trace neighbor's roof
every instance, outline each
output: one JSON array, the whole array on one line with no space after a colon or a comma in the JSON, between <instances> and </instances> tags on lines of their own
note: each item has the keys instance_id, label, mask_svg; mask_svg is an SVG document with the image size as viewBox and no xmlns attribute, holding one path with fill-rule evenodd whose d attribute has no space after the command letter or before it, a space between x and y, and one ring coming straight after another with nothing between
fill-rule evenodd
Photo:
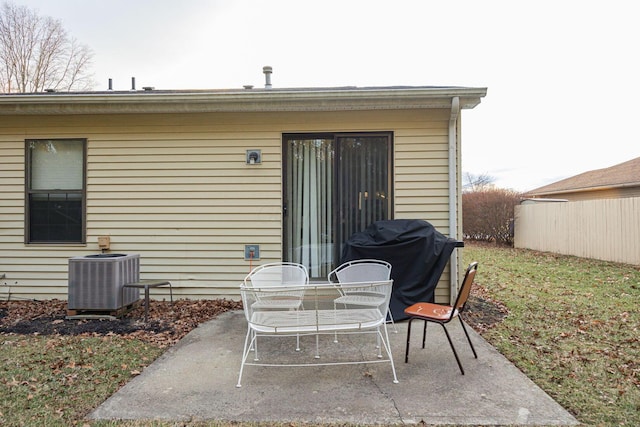
<instances>
[{"instance_id":1,"label":"neighbor's roof","mask_svg":"<svg viewBox=\"0 0 640 427\"><path fill-rule=\"evenodd\" d=\"M284 111L330 111L429 108L451 108L453 98L458 97L460 109L474 108L486 94L487 88L412 86L393 86L389 87L362 87L263 89L252 88L219 90L156 90L152 88L126 91L72 92L51 92L20 94L0 94L0 115L45 114L95 114L118 113L233 112Z\"/></svg>"},{"instance_id":2,"label":"neighbor's roof","mask_svg":"<svg viewBox=\"0 0 640 427\"><path fill-rule=\"evenodd\" d=\"M640 157L606 168L589 171L527 192L526 196L547 195L567 193L572 192L636 186L640 186Z\"/></svg>"}]
</instances>

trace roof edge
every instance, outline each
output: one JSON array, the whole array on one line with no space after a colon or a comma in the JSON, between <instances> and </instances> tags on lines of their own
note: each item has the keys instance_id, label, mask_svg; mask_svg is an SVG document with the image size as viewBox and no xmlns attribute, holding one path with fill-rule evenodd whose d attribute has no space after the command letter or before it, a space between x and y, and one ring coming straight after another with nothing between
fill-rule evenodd
<instances>
[{"instance_id":1,"label":"roof edge","mask_svg":"<svg viewBox=\"0 0 640 427\"><path fill-rule=\"evenodd\" d=\"M640 182L633 182L617 184L605 185L583 187L557 190L548 191L532 192L536 190L525 192L525 196L555 195L566 194L588 191L604 191L614 189L618 189L630 187L636 187L640 186Z\"/></svg>"},{"instance_id":2,"label":"roof edge","mask_svg":"<svg viewBox=\"0 0 640 427\"><path fill-rule=\"evenodd\" d=\"M459 97L461 108L470 109L478 105L486 94L487 88L435 87L375 87L365 88L348 87L342 88L280 89L257 89L178 91L166 91L154 90L107 92L11 94L0 95L0 115L53 114L145 113L190 112L218 112L303 111L327 111L422 108L450 108L453 97Z\"/></svg>"}]
</instances>

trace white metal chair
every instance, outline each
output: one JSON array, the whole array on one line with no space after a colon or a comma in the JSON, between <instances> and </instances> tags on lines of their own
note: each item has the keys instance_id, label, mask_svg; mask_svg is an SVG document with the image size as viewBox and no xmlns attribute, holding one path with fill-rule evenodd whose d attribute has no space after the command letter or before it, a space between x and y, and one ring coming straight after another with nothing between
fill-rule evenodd
<instances>
[{"instance_id":1,"label":"white metal chair","mask_svg":"<svg viewBox=\"0 0 640 427\"><path fill-rule=\"evenodd\" d=\"M329 273L328 278L329 282L336 283L345 283L390 280L392 264L382 260L370 259L347 261ZM338 285L337 288L341 295L334 300L334 306L338 304L362 306L370 307L379 305L381 300L384 299L384 295L373 293L368 289L359 289L356 287L345 288ZM398 333L391 313L388 309L388 315L394 327L394 332Z\"/></svg>"},{"instance_id":2,"label":"white metal chair","mask_svg":"<svg viewBox=\"0 0 640 427\"><path fill-rule=\"evenodd\" d=\"M350 283L340 283L345 288L369 289L369 293L383 295L378 306L356 307L339 305L332 308L330 303L335 296L335 287L333 283L310 284L305 286L304 299L304 310L255 310L256 303L278 290L274 288L240 287L244 311L248 326L238 378L237 387L241 387L241 381L245 365L264 366L320 366L387 362L391 364L394 384L398 382L396 374L388 336L386 319L393 282L392 280ZM346 360L342 357L332 360L320 361L320 352L319 335L336 333L345 334L375 334L380 344L374 357L356 347L352 348L355 359ZM316 340L314 362L307 359L308 353L304 353L299 357L289 358L286 353L281 353L284 360L278 361L271 350L258 356L257 337L300 336L315 336ZM253 362L248 361L251 350L255 350ZM343 357L342 350L338 354Z\"/></svg>"},{"instance_id":3,"label":"white metal chair","mask_svg":"<svg viewBox=\"0 0 640 427\"><path fill-rule=\"evenodd\" d=\"M304 265L298 263L284 262L276 262L261 265L254 268L245 278L243 284L243 289L260 289L259 293L254 291L251 303L251 311L266 310L303 310L303 300L305 289L309 282L308 271ZM296 345L296 350L300 350L299 336Z\"/></svg>"},{"instance_id":4,"label":"white metal chair","mask_svg":"<svg viewBox=\"0 0 640 427\"><path fill-rule=\"evenodd\" d=\"M305 266L301 264L288 262L278 262L260 265L253 269L244 279L244 288L250 288L251 287L264 289L269 288L274 288L274 292L268 296L264 294L253 302L253 309L298 309L302 308L302 300L304 292L304 287L309 281L308 272Z\"/></svg>"}]
</instances>

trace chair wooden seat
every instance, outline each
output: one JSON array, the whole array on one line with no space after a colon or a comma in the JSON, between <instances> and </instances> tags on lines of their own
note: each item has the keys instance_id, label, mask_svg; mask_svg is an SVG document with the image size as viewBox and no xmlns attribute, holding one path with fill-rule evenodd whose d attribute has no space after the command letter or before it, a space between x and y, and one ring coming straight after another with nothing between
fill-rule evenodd
<instances>
[{"instance_id":1,"label":"chair wooden seat","mask_svg":"<svg viewBox=\"0 0 640 427\"><path fill-rule=\"evenodd\" d=\"M412 305L404 310L405 314L412 317L427 317L444 321L451 317L451 312L453 308L450 306L445 306L438 304L429 303L425 303L421 302ZM453 316L457 315L455 312Z\"/></svg>"}]
</instances>

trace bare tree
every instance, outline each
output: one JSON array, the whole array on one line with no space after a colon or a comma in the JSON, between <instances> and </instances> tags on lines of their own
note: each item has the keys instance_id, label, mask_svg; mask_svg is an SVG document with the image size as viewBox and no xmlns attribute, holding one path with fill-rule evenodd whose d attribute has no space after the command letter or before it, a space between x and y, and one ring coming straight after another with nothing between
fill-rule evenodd
<instances>
[{"instance_id":1,"label":"bare tree","mask_svg":"<svg viewBox=\"0 0 640 427\"><path fill-rule=\"evenodd\" d=\"M70 38L60 21L49 17L43 17L27 7L5 2L0 10L0 91L7 93L18 92L39 92L50 89L61 91L82 90L90 89L94 84L90 69L93 54L89 47L79 43L75 38Z\"/></svg>"},{"instance_id":2,"label":"bare tree","mask_svg":"<svg viewBox=\"0 0 640 427\"><path fill-rule=\"evenodd\" d=\"M479 191L488 187L496 180L493 177L485 173L480 175L476 175L466 172L464 175L463 191Z\"/></svg>"}]
</instances>

